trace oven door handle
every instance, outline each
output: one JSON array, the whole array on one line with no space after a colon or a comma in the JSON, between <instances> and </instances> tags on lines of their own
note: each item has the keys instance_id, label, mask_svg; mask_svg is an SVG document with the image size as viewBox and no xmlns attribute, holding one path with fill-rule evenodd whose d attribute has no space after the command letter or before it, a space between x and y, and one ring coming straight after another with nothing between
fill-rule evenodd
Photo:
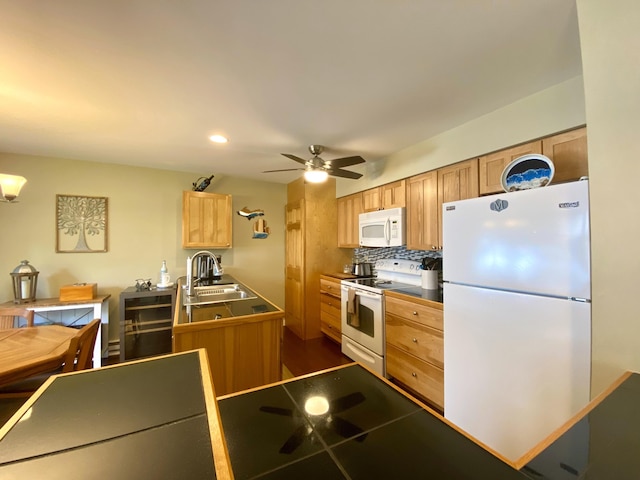
<instances>
[{"instance_id":1,"label":"oven door handle","mask_svg":"<svg viewBox=\"0 0 640 480\"><path fill-rule=\"evenodd\" d=\"M381 295L373 293L357 290L356 291L355 295L365 297L372 298L376 299L381 297Z\"/></svg>"}]
</instances>

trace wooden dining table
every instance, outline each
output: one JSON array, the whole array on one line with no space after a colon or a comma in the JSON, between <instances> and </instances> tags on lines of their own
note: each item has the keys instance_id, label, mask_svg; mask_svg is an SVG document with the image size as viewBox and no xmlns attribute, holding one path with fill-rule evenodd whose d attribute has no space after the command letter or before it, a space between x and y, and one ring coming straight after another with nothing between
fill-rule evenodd
<instances>
[{"instance_id":1,"label":"wooden dining table","mask_svg":"<svg viewBox=\"0 0 640 480\"><path fill-rule=\"evenodd\" d=\"M52 371L62 366L64 357L69 347L71 339L78 333L78 329L56 325L6 329L0 330L0 386L38 374Z\"/></svg>"}]
</instances>

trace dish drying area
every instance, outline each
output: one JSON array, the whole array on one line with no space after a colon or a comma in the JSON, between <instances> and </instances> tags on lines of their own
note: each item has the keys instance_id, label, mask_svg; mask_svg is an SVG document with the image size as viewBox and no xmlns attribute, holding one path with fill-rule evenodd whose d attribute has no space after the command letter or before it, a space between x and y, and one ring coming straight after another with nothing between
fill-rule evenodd
<instances>
[{"instance_id":1,"label":"dish drying area","mask_svg":"<svg viewBox=\"0 0 640 480\"><path fill-rule=\"evenodd\" d=\"M183 295L183 302L184 306L193 305L211 304L250 299L256 299L257 295L240 283L234 283L226 285L194 287L194 295Z\"/></svg>"}]
</instances>

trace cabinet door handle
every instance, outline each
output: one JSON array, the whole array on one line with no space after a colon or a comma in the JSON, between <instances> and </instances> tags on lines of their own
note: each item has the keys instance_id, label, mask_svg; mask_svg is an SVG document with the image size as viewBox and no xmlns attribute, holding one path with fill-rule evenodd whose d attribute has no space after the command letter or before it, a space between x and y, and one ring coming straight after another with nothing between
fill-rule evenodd
<instances>
[{"instance_id":1,"label":"cabinet door handle","mask_svg":"<svg viewBox=\"0 0 640 480\"><path fill-rule=\"evenodd\" d=\"M417 311L413 311L412 314L412 315L417 316L418 314L418 312Z\"/></svg>"},{"instance_id":2,"label":"cabinet door handle","mask_svg":"<svg viewBox=\"0 0 640 480\"><path fill-rule=\"evenodd\" d=\"M417 338L413 338L412 341L415 343L417 343Z\"/></svg>"},{"instance_id":3,"label":"cabinet door handle","mask_svg":"<svg viewBox=\"0 0 640 480\"><path fill-rule=\"evenodd\" d=\"M414 378L418 376L417 375L415 372L412 372L412 375Z\"/></svg>"}]
</instances>

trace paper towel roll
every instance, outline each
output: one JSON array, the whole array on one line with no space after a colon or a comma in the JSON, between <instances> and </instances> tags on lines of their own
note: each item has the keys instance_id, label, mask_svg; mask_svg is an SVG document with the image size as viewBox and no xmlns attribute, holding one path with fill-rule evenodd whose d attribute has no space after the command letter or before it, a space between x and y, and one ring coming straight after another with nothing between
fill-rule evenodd
<instances>
[{"instance_id":1,"label":"paper towel roll","mask_svg":"<svg viewBox=\"0 0 640 480\"><path fill-rule=\"evenodd\" d=\"M421 277L422 289L431 290L437 290L439 287L438 277L439 271L437 270L422 270Z\"/></svg>"}]
</instances>

